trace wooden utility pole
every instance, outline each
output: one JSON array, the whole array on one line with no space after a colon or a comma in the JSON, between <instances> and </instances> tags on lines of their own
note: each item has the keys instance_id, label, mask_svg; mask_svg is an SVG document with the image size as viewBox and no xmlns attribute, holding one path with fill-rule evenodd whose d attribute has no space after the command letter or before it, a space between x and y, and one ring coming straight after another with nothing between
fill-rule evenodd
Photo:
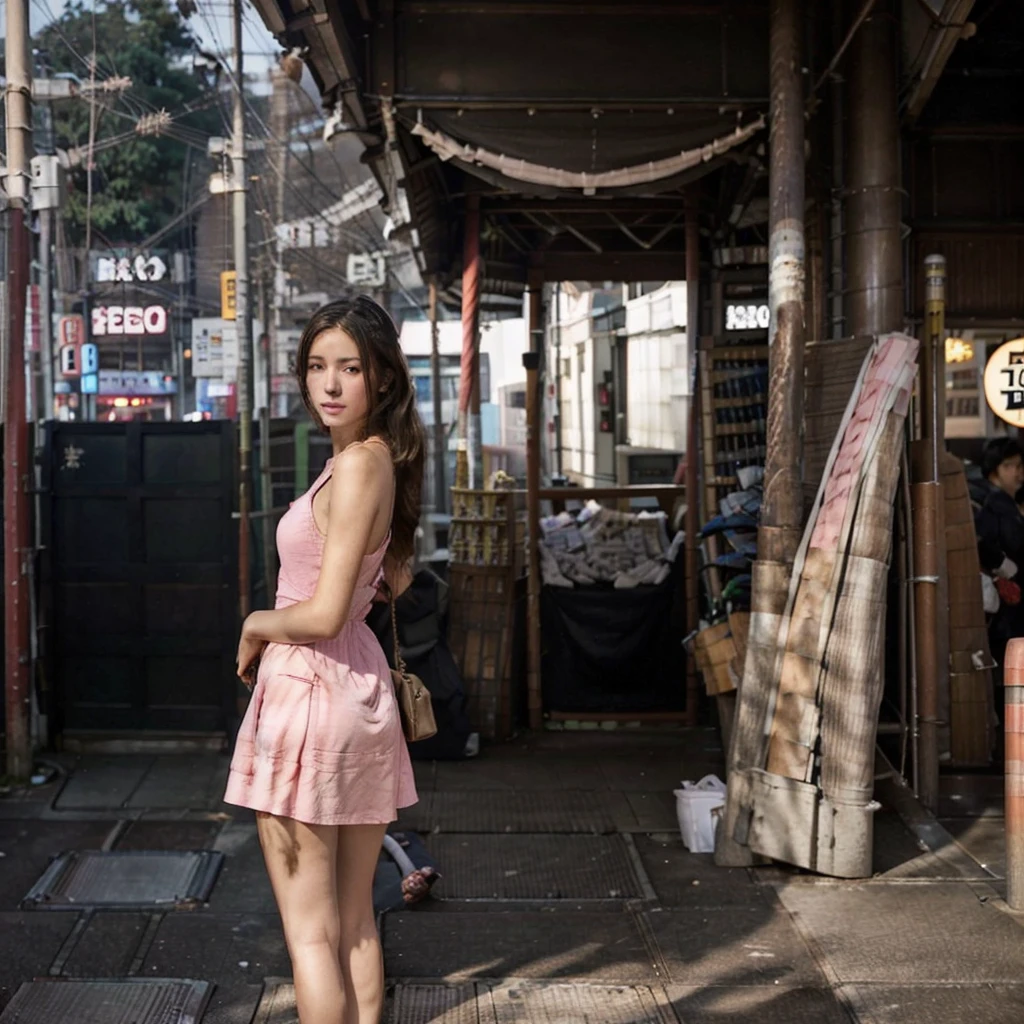
<instances>
[{"instance_id":1,"label":"wooden utility pole","mask_svg":"<svg viewBox=\"0 0 1024 1024\"><path fill-rule=\"evenodd\" d=\"M8 0L5 48L7 82L6 109L7 191L8 195L7 256L7 347L3 355L5 375L3 478L4 548L3 552L6 740L7 775L20 780L29 776L31 765L30 703L31 695L30 650L30 595L28 561L31 557L28 482L30 468L26 411L25 334L26 295L30 266L30 239L26 221L30 192L30 163L32 139L31 78L27 8L25 0Z\"/></svg>"}]
</instances>

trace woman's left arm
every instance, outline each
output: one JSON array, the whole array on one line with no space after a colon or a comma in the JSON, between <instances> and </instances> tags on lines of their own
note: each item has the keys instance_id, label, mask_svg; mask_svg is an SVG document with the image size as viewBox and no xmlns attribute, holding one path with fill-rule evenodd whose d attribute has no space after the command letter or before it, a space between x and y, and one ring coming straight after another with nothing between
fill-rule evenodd
<instances>
[{"instance_id":1,"label":"woman's left arm","mask_svg":"<svg viewBox=\"0 0 1024 1024\"><path fill-rule=\"evenodd\" d=\"M360 446L354 446L338 457L332 475L327 530L320 573L314 597L282 609L256 611L249 615L243 627L243 638L279 643L304 644L334 637L339 633L347 619L364 557L369 547L373 526L390 484L379 458Z\"/></svg>"}]
</instances>

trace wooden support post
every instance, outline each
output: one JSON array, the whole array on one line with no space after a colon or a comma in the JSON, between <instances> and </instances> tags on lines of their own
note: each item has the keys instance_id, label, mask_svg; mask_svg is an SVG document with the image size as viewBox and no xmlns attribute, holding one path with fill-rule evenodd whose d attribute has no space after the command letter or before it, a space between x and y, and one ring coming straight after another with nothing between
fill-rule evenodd
<instances>
[{"instance_id":1,"label":"wooden support post","mask_svg":"<svg viewBox=\"0 0 1024 1024\"><path fill-rule=\"evenodd\" d=\"M3 354L7 390L3 404L3 550L6 770L9 777L20 781L28 778L32 764L32 742L30 724L31 682L31 593L29 568L33 557L29 482L32 478L27 419L25 368L25 330L26 296L30 275L31 244L26 214L30 211L30 162L32 141L31 70L27 4L22 0L8 0L5 45L7 84L6 92L7 208L7 329Z\"/></svg>"},{"instance_id":2,"label":"wooden support post","mask_svg":"<svg viewBox=\"0 0 1024 1024\"><path fill-rule=\"evenodd\" d=\"M699 627L700 610L699 595L699 531L700 525L698 455L699 447L700 386L697 366L700 330L700 266L698 204L694 192L692 188L686 193L685 224L688 352L690 363L691 392L686 457L685 571L686 633L691 636ZM686 708L688 725L696 726L699 698L699 676L694 657L686 654Z\"/></svg>"},{"instance_id":3,"label":"wooden support post","mask_svg":"<svg viewBox=\"0 0 1024 1024\"><path fill-rule=\"evenodd\" d=\"M466 196L463 249L462 298L462 319L463 341L461 360L459 398L459 440L467 454L469 473L469 487L479 489L484 487L482 464L480 425L479 335L479 310L481 275L480 260L480 196L472 193Z\"/></svg>"},{"instance_id":4,"label":"wooden support post","mask_svg":"<svg viewBox=\"0 0 1024 1024\"><path fill-rule=\"evenodd\" d=\"M915 446L914 485L914 557L915 643L917 662L919 759L918 796L924 806L935 813L938 801L940 742L940 722L943 718L943 693L948 693L949 679L948 581L946 575L944 507L940 469L940 453L944 448L944 369L943 344L945 261L941 256L926 257L926 325L919 370L921 442Z\"/></svg>"},{"instance_id":5,"label":"wooden support post","mask_svg":"<svg viewBox=\"0 0 1024 1024\"><path fill-rule=\"evenodd\" d=\"M728 754L729 785L726 809L716 841L715 862L722 866L741 866L753 863L752 851L744 845L750 818L749 795L741 789L747 770L764 768L767 753L766 720L775 681L771 669L780 616L786 602L791 567L799 542L803 517L802 454L803 409L805 152L802 71L802 3L798 0L773 0L770 6L769 39L771 118L769 149L769 302L771 311L767 429L764 494L753 579L751 615L747 654Z\"/></svg>"},{"instance_id":6,"label":"wooden support post","mask_svg":"<svg viewBox=\"0 0 1024 1024\"><path fill-rule=\"evenodd\" d=\"M522 356L527 375L526 392L527 439L526 461L527 465L527 604L526 614L527 634L527 681L529 724L531 729L540 729L542 724L541 656L540 598L542 581L540 576L539 535L540 503L540 452L539 351L530 351Z\"/></svg>"}]
</instances>

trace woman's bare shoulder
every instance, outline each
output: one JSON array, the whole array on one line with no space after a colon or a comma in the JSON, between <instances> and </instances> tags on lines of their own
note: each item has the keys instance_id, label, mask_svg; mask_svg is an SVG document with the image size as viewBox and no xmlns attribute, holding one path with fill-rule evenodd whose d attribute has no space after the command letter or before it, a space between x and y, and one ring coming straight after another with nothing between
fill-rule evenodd
<instances>
[{"instance_id":1,"label":"woman's bare shoulder","mask_svg":"<svg viewBox=\"0 0 1024 1024\"><path fill-rule=\"evenodd\" d=\"M370 440L354 443L343 450L335 459L333 476L337 483L343 483L346 489L353 488L377 489L390 483L391 473L391 464L384 444Z\"/></svg>"}]
</instances>

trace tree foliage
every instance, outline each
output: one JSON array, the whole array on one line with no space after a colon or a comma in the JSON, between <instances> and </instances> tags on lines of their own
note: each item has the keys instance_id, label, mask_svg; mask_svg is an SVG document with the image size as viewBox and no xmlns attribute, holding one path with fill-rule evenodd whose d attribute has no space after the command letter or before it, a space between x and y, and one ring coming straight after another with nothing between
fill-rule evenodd
<instances>
[{"instance_id":1,"label":"tree foliage","mask_svg":"<svg viewBox=\"0 0 1024 1024\"><path fill-rule=\"evenodd\" d=\"M203 71L193 69L192 56L197 46L181 13L165 0L98 0L95 10L83 0L72 0L58 21L44 28L33 43L48 74L70 73L87 82L94 37L97 80L123 76L133 80L127 92L98 95L91 218L95 236L115 244L138 242L154 233L181 212L187 147L180 139L168 135L146 136L134 132L139 116L165 109L174 119L174 125L208 134L221 134L221 119L210 102L217 93ZM83 98L54 105L54 126L58 148L87 150L90 131L90 104ZM68 201L62 212L71 244L84 241L87 210L87 171L84 159L68 176ZM108 142L133 133L115 145Z\"/></svg>"}]
</instances>

